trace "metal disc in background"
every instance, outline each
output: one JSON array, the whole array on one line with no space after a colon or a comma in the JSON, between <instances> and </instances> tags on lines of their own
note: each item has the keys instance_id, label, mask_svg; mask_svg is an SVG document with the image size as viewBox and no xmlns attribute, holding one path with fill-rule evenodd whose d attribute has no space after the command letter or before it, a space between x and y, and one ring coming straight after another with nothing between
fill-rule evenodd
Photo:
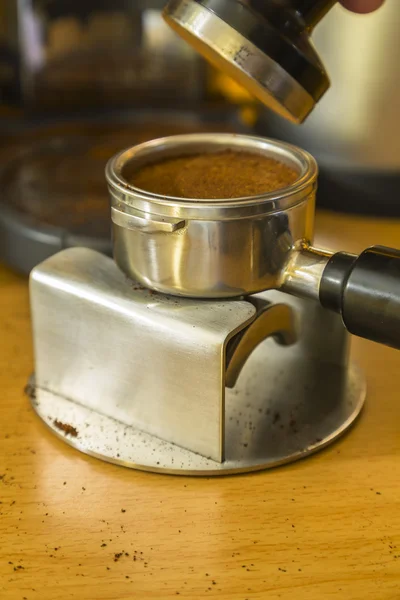
<instances>
[{"instance_id":1,"label":"metal disc in background","mask_svg":"<svg viewBox=\"0 0 400 600\"><path fill-rule=\"evenodd\" d=\"M360 414L366 398L366 384L362 372L352 364L348 369L331 364L305 360L296 345L290 350L276 347L271 339L259 346L246 365L234 389L226 391L225 416L225 462L219 463L148 434L43 389L35 388L34 377L27 388L34 410L47 426L60 438L81 452L121 466L147 471L179 475L202 476L217 476L263 470L293 462L306 457L324 448L342 436L353 424ZM284 352L292 356L283 361Z\"/></svg>"},{"instance_id":2,"label":"metal disc in background","mask_svg":"<svg viewBox=\"0 0 400 600\"><path fill-rule=\"evenodd\" d=\"M6 130L0 141L0 260L18 271L27 274L39 263L62 249L77 246L88 247L111 255L111 228L109 200L104 171L108 159L122 149L154 138L181 133L222 131L241 132L240 126L235 113L207 112L173 112L153 113L140 112L117 117L105 116L83 120L43 123L20 126L18 130Z\"/></svg>"}]
</instances>

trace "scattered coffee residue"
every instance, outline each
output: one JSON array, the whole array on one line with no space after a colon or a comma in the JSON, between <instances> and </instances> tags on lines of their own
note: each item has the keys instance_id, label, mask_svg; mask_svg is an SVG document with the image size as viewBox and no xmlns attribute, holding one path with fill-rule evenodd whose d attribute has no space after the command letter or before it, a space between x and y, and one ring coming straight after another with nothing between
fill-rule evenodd
<instances>
[{"instance_id":1,"label":"scattered coffee residue","mask_svg":"<svg viewBox=\"0 0 400 600\"><path fill-rule=\"evenodd\" d=\"M29 383L25 386L24 391L24 392L31 400L35 400L36 398L36 390L35 386L30 383Z\"/></svg>"},{"instance_id":2,"label":"scattered coffee residue","mask_svg":"<svg viewBox=\"0 0 400 600\"><path fill-rule=\"evenodd\" d=\"M276 412L273 417L273 421L272 422L274 425L280 421L281 417L280 413L278 412Z\"/></svg>"},{"instance_id":3,"label":"scattered coffee residue","mask_svg":"<svg viewBox=\"0 0 400 600\"><path fill-rule=\"evenodd\" d=\"M54 421L54 425L59 429L63 431L66 435L70 435L72 437L76 437L78 436L78 432L76 428L69 424L66 424L59 421L55 419Z\"/></svg>"},{"instance_id":4,"label":"scattered coffee residue","mask_svg":"<svg viewBox=\"0 0 400 600\"><path fill-rule=\"evenodd\" d=\"M298 173L289 166L274 159L248 152L241 152L228 150L223 152L192 155L169 159L148 165L137 171L132 171L129 165L125 168L124 175L128 182L143 190L165 196L199 199L225 199L256 196L284 188L292 184L298 177Z\"/></svg>"}]
</instances>

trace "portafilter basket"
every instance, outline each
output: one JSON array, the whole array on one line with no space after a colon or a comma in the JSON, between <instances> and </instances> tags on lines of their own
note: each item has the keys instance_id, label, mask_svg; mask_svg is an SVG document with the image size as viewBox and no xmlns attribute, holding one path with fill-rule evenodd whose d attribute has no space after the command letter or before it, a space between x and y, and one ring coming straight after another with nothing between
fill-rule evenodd
<instances>
[{"instance_id":1,"label":"portafilter basket","mask_svg":"<svg viewBox=\"0 0 400 600\"><path fill-rule=\"evenodd\" d=\"M347 252L330 251L313 247L314 212L318 170L316 162L310 154L294 146L273 140L235 134L188 134L154 140L123 151L109 161L106 172L111 199L114 258L119 267L131 278L156 291L166 294L197 298L231 298L249 295L270 289L277 289L296 296L316 300L325 308L341 314L345 326L352 334L400 349L400 251L380 246L370 247L358 256ZM194 154L219 152L225 150L252 152L285 163L298 172L298 179L289 187L255 197L216 200L179 198L158 195L137 188L129 183L130 174L146 165L168 158Z\"/></svg>"}]
</instances>

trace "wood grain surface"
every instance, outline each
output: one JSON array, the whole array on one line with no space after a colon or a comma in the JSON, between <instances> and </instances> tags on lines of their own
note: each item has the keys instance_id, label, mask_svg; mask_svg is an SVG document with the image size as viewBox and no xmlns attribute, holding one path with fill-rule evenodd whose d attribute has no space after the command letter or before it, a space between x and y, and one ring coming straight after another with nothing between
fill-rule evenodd
<instances>
[{"instance_id":1,"label":"wood grain surface","mask_svg":"<svg viewBox=\"0 0 400 600\"><path fill-rule=\"evenodd\" d=\"M353 356L367 372L369 388L368 404L359 422L341 441L315 456L293 465L263 473L217 479L196 479L147 474L116 467L78 453L54 437L35 416L23 391L32 366L27 280L1 267L0 282L0 600L54 600L58 599L103 600L185 598L316 600L394 600L400 598L400 408L399 385L400 353L359 339L353 341ZM372 243L400 246L400 223L321 214L317 216L318 244L358 252Z\"/></svg>"}]
</instances>

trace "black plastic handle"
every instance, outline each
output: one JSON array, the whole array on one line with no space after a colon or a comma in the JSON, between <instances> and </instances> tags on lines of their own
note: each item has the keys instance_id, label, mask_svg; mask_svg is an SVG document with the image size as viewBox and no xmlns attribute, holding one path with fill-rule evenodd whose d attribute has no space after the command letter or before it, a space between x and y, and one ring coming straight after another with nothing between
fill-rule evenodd
<instances>
[{"instance_id":1,"label":"black plastic handle","mask_svg":"<svg viewBox=\"0 0 400 600\"><path fill-rule=\"evenodd\" d=\"M302 18L308 29L314 28L336 3L336 0L291 0L291 4L294 5L296 11Z\"/></svg>"},{"instance_id":2,"label":"black plastic handle","mask_svg":"<svg viewBox=\"0 0 400 600\"><path fill-rule=\"evenodd\" d=\"M282 22L285 18L285 14L291 14L299 24L301 28L310 30L314 28L336 3L336 0L248 0L249 5L254 9L261 14L266 14L271 18L271 11L280 14Z\"/></svg>"},{"instance_id":3,"label":"black plastic handle","mask_svg":"<svg viewBox=\"0 0 400 600\"><path fill-rule=\"evenodd\" d=\"M320 285L320 301L323 307L336 311L341 314L344 324L350 333L400 350L400 250L393 249L381 246L376 246L366 250L358 257L344 252L340 252L332 256L323 273Z\"/></svg>"}]
</instances>

